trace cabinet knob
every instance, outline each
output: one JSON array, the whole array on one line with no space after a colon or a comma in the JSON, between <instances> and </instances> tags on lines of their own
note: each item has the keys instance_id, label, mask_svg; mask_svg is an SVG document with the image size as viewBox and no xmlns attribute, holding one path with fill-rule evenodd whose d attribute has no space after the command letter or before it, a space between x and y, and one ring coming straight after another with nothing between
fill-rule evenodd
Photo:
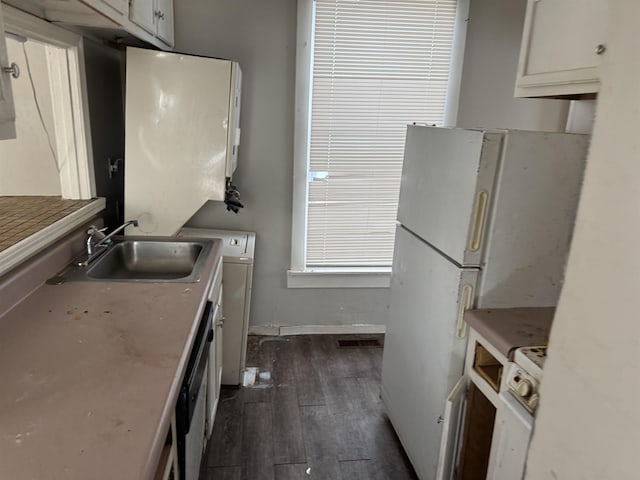
<instances>
[{"instance_id":1,"label":"cabinet knob","mask_svg":"<svg viewBox=\"0 0 640 480\"><path fill-rule=\"evenodd\" d=\"M159 10L158 9L155 13L156 17L162 20L164 20L165 14Z\"/></svg>"},{"instance_id":2,"label":"cabinet knob","mask_svg":"<svg viewBox=\"0 0 640 480\"><path fill-rule=\"evenodd\" d=\"M20 70L17 64L14 62L8 67L2 67L2 72L11 74L12 77L16 79L19 78L20 74Z\"/></svg>"},{"instance_id":3,"label":"cabinet knob","mask_svg":"<svg viewBox=\"0 0 640 480\"><path fill-rule=\"evenodd\" d=\"M606 51L606 46L603 44L598 44L595 51L597 55L601 55L605 53Z\"/></svg>"}]
</instances>

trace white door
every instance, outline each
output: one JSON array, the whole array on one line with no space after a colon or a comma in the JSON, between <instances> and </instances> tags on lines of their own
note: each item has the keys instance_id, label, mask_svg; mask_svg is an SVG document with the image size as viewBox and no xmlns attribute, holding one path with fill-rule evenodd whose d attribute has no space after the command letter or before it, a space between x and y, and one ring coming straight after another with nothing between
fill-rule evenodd
<instances>
[{"instance_id":1,"label":"white door","mask_svg":"<svg viewBox=\"0 0 640 480\"><path fill-rule=\"evenodd\" d=\"M125 218L139 220L139 227L135 232L150 235L174 235L187 220L208 200L223 200L226 180L225 174L231 65L230 61L133 48L127 48L125 164Z\"/></svg>"},{"instance_id":2,"label":"white door","mask_svg":"<svg viewBox=\"0 0 640 480\"><path fill-rule=\"evenodd\" d=\"M466 375L459 379L447 399L442 424L442 433L438 466L436 480L453 480L453 476L456 464L459 441L461 434L463 415L466 397L467 388L469 380Z\"/></svg>"},{"instance_id":3,"label":"white door","mask_svg":"<svg viewBox=\"0 0 640 480\"><path fill-rule=\"evenodd\" d=\"M480 265L482 253L484 228L486 223L500 147L501 133L486 133L482 131L414 126L408 126L398 211L398 221L459 264L466 266Z\"/></svg>"},{"instance_id":4,"label":"white door","mask_svg":"<svg viewBox=\"0 0 640 480\"><path fill-rule=\"evenodd\" d=\"M383 356L382 393L387 412L420 478L430 479L435 476L438 462L442 429L442 421L447 397L463 372L466 339L457 337L459 315L462 311L461 297L467 286L473 291L477 277L477 270L459 268L402 227L397 228L389 307Z\"/></svg>"},{"instance_id":5,"label":"white door","mask_svg":"<svg viewBox=\"0 0 640 480\"><path fill-rule=\"evenodd\" d=\"M12 90L12 78L11 73L0 70L0 140L12 138L15 138L15 113ZM4 33L4 25L1 4L0 7L0 69L10 67L11 62L8 57L6 43Z\"/></svg>"},{"instance_id":6,"label":"white door","mask_svg":"<svg viewBox=\"0 0 640 480\"><path fill-rule=\"evenodd\" d=\"M500 400L497 406L491 453L487 476L487 480L522 480L524 473L524 468L530 441L533 418L518 402L509 392L504 392L499 395Z\"/></svg>"}]
</instances>

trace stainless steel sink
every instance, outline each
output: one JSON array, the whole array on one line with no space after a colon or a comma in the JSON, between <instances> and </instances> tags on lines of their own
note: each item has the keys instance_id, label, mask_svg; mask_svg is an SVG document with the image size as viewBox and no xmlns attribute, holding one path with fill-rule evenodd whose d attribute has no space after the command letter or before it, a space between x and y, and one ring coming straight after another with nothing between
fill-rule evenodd
<instances>
[{"instance_id":1,"label":"stainless steel sink","mask_svg":"<svg viewBox=\"0 0 640 480\"><path fill-rule=\"evenodd\" d=\"M65 281L81 280L88 281L146 282L160 283L171 282L194 283L200 280L201 272L212 248L213 241L203 240L176 239L172 237L122 237L86 267L72 267L62 274L61 279Z\"/></svg>"}]
</instances>

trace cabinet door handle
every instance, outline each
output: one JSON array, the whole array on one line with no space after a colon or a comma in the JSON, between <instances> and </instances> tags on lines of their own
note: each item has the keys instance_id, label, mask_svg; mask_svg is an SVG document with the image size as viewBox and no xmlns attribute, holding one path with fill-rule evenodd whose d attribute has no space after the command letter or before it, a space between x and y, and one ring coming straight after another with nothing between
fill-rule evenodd
<instances>
[{"instance_id":1,"label":"cabinet door handle","mask_svg":"<svg viewBox=\"0 0 640 480\"><path fill-rule=\"evenodd\" d=\"M162 11L158 10L156 11L155 12L155 16L160 19L163 20L164 20L165 15Z\"/></svg>"},{"instance_id":2,"label":"cabinet door handle","mask_svg":"<svg viewBox=\"0 0 640 480\"><path fill-rule=\"evenodd\" d=\"M605 53L606 51L606 46L603 44L598 44L595 51L597 55L601 55Z\"/></svg>"},{"instance_id":3,"label":"cabinet door handle","mask_svg":"<svg viewBox=\"0 0 640 480\"><path fill-rule=\"evenodd\" d=\"M12 63L11 63L9 67L2 67L2 72L5 73L11 74L12 77L16 79L19 78L20 74L20 70L18 65L14 62Z\"/></svg>"}]
</instances>

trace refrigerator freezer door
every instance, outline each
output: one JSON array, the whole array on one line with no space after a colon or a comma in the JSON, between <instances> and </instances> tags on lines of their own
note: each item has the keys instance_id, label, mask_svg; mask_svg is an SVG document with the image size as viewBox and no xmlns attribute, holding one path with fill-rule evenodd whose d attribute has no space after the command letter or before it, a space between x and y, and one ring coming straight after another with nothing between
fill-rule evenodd
<instances>
[{"instance_id":1,"label":"refrigerator freezer door","mask_svg":"<svg viewBox=\"0 0 640 480\"><path fill-rule=\"evenodd\" d=\"M457 337L457 318L464 285L475 287L478 273L477 269L461 269L402 227L398 227L391 284L389 315L387 322L383 356L382 395L387 412L420 478L431 479L435 477L438 462L443 418L447 397L462 374L466 341Z\"/></svg>"},{"instance_id":2,"label":"refrigerator freezer door","mask_svg":"<svg viewBox=\"0 0 640 480\"><path fill-rule=\"evenodd\" d=\"M480 308L556 306L559 297L579 199L589 140L587 135L517 131L509 131L505 137L499 183L494 190L494 206L487 230L485 255L478 304Z\"/></svg>"},{"instance_id":3,"label":"refrigerator freezer door","mask_svg":"<svg viewBox=\"0 0 640 480\"><path fill-rule=\"evenodd\" d=\"M227 146L229 121L229 103L232 62L208 58L133 48L127 48L125 167L125 218L140 220L137 234L160 235L172 235L208 200L223 200L225 191Z\"/></svg>"},{"instance_id":4,"label":"refrigerator freezer door","mask_svg":"<svg viewBox=\"0 0 640 480\"><path fill-rule=\"evenodd\" d=\"M467 266L479 266L481 261L484 243L484 231L489 211L503 133L491 133L474 130L453 129L417 126L408 126L398 212L398 221L460 265Z\"/></svg>"}]
</instances>

